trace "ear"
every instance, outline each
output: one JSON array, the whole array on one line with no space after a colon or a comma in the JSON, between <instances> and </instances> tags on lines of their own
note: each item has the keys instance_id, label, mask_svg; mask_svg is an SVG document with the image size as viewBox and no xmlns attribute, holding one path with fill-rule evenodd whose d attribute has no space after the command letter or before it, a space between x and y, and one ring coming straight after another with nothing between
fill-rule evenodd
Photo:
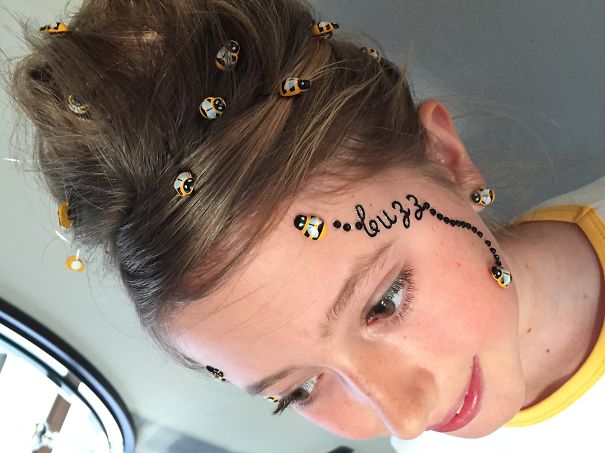
<instances>
[{"instance_id":1,"label":"ear","mask_svg":"<svg viewBox=\"0 0 605 453\"><path fill-rule=\"evenodd\" d=\"M472 187L472 189L479 187L485 187L485 180L472 162L463 143L457 132L447 108L436 100L430 99L421 104L418 109L419 119L426 130L429 140L427 152L429 159L446 168L456 182L463 187ZM479 211L481 206L476 206Z\"/></svg>"}]
</instances>

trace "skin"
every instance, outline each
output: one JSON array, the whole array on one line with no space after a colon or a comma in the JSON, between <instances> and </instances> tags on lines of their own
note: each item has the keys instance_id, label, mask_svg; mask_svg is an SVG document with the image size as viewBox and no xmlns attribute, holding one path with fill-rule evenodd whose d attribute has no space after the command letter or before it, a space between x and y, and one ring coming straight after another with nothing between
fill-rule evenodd
<instances>
[{"instance_id":1,"label":"skin","mask_svg":"<svg viewBox=\"0 0 605 453\"><path fill-rule=\"evenodd\" d=\"M604 293L602 272L595 253L579 227L558 222L532 222L512 228L515 237L494 237L478 215L482 208L471 202L468 193L453 194L406 169L395 169L357 185L341 197L300 195L262 243L249 255L238 274L213 295L185 307L171 322L174 344L192 359L221 369L232 384L242 388L288 366L301 367L262 394L285 396L314 376L318 376L313 405L297 409L304 417L340 436L358 440L389 435L411 440L444 418L466 388L475 355L479 356L485 388L481 412L469 425L448 435L471 438L485 436L505 424L521 409L548 396L575 372L592 349L603 319ZM420 105L420 119L431 134L429 157L446 168L453 181L483 188L486 183L472 163L445 107L432 99ZM403 201L410 192L451 218L468 221L484 232L483 240L463 229L448 226L428 214L406 230L399 224L371 238L359 231L337 231L330 225L334 219L355 223L354 204L362 203L370 219L385 209L395 200ZM358 256L369 254L387 243L393 243L383 262L364 279L328 338L321 338L321 327L328 309ZM401 323L387 317L376 317L366 326L363 321L365 313L379 300L404 267L412 267L414 285L412 310ZM294 228L293 218L300 213L322 213L329 227L325 240L311 241ZM483 241L489 238L514 279L509 289L500 288L488 272L494 261Z\"/></svg>"}]
</instances>

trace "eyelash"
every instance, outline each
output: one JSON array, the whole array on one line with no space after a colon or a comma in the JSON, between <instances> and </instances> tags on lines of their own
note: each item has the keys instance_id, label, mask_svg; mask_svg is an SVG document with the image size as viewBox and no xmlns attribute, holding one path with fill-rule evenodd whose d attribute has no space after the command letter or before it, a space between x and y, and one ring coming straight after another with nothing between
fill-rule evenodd
<instances>
[{"instance_id":1,"label":"eyelash","mask_svg":"<svg viewBox=\"0 0 605 453\"><path fill-rule=\"evenodd\" d=\"M370 316L374 309L382 303L393 303L395 298L400 291L404 290L400 304L391 315L385 318L388 325L401 323L413 309L412 307L414 286L413 281L413 269L405 268L397 277L395 281L380 300L377 304L373 305L369 311L364 314L364 322L365 326L369 326L369 320L375 318ZM314 380L313 388L317 383L316 377L304 382L303 385L282 399L279 400L277 408L273 411L272 415L279 415L291 404L297 407L308 407L315 401L315 392L311 391L308 397L302 400L296 400L296 393L302 390L305 391Z\"/></svg>"}]
</instances>

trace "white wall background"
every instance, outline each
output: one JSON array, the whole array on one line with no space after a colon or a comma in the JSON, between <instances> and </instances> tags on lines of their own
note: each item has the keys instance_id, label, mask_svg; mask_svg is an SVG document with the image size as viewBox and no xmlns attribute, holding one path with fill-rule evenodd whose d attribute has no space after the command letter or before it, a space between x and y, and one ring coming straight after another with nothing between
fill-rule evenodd
<instances>
[{"instance_id":1,"label":"white wall background","mask_svg":"<svg viewBox=\"0 0 605 453\"><path fill-rule=\"evenodd\" d=\"M576 188L605 174L605 2L598 0L507 1L385 0L334 0L314 3L322 18L340 23L342 33L360 35L361 45L379 46L396 65L411 48L414 56L410 74L418 100L434 97L445 103L456 116L456 124L472 156L490 184L496 188L499 203L490 210L502 221L549 197ZM93 262L85 274L69 273L63 263L73 251L55 236L56 208L31 175L21 173L15 164L0 159L0 295L50 327L81 352L111 381L141 424L139 451L156 452L222 451L196 445L198 439L234 452L323 452L342 444L363 452L390 452L387 439L359 442L340 439L305 421L293 412L275 418L269 415L272 405L261 398L253 399L231 386L209 380L169 363L155 351L138 326L133 310L116 281L110 276L100 276ZM31 18L34 26L65 18L63 3L38 0L1 0L0 48L9 58L23 54L18 28L8 12ZM0 93L0 157L28 156L27 128L14 132L18 120L4 93ZM376 43L362 37L363 32L375 37ZM3 58L3 72L9 63ZM71 11L80 3L72 2Z\"/></svg>"}]
</instances>

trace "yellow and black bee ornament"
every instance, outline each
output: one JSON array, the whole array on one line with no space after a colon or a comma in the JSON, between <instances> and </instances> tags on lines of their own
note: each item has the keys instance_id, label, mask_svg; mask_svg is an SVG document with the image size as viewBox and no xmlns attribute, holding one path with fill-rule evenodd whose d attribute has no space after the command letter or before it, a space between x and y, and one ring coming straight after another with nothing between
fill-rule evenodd
<instances>
[{"instance_id":1,"label":"yellow and black bee ornament","mask_svg":"<svg viewBox=\"0 0 605 453\"><path fill-rule=\"evenodd\" d=\"M233 69L237 65L239 57L240 47L239 43L233 40L229 40L227 44L220 49L215 59L215 63L218 69L223 71Z\"/></svg>"},{"instance_id":2,"label":"yellow and black bee ornament","mask_svg":"<svg viewBox=\"0 0 605 453\"><path fill-rule=\"evenodd\" d=\"M314 240L320 240L324 238L327 231L327 227L323 219L316 216L311 216L299 215L295 217L294 222L295 227L302 232L303 235L308 238Z\"/></svg>"},{"instance_id":3,"label":"yellow and black bee ornament","mask_svg":"<svg viewBox=\"0 0 605 453\"><path fill-rule=\"evenodd\" d=\"M79 115L83 115L87 114L89 107L87 103L81 99L73 95L70 95L67 100L69 109L74 113Z\"/></svg>"},{"instance_id":4,"label":"yellow and black bee ornament","mask_svg":"<svg viewBox=\"0 0 605 453\"><path fill-rule=\"evenodd\" d=\"M208 97L203 100L199 107L199 110L201 114L205 119L212 120L217 118L221 116L224 112L226 108L226 102L220 97Z\"/></svg>"},{"instance_id":5,"label":"yellow and black bee ornament","mask_svg":"<svg viewBox=\"0 0 605 453\"><path fill-rule=\"evenodd\" d=\"M68 25L64 23L60 22L56 22L53 24L44 26L40 28L40 31L49 33L50 34L57 34L64 33L68 31Z\"/></svg>"},{"instance_id":6,"label":"yellow and black bee ornament","mask_svg":"<svg viewBox=\"0 0 605 453\"><path fill-rule=\"evenodd\" d=\"M490 188L478 188L473 192L471 196L471 200L475 203L483 206L487 206L495 201L495 195L494 191Z\"/></svg>"},{"instance_id":7,"label":"yellow and black bee ornament","mask_svg":"<svg viewBox=\"0 0 605 453\"><path fill-rule=\"evenodd\" d=\"M68 269L74 272L78 272L79 273L84 271L86 267L84 264L84 262L80 259L78 255L77 256L73 256L69 258L66 262L66 265Z\"/></svg>"},{"instance_id":8,"label":"yellow and black bee ornament","mask_svg":"<svg viewBox=\"0 0 605 453\"><path fill-rule=\"evenodd\" d=\"M382 62L381 61L381 56L379 52L376 49L372 48L361 47L361 51L362 50L370 55L374 58L375 58L378 63Z\"/></svg>"},{"instance_id":9,"label":"yellow and black bee ornament","mask_svg":"<svg viewBox=\"0 0 605 453\"><path fill-rule=\"evenodd\" d=\"M178 176L174 184L174 188L181 197L187 197L191 195L194 189L194 182L193 175L189 172L181 172Z\"/></svg>"},{"instance_id":10,"label":"yellow and black bee ornament","mask_svg":"<svg viewBox=\"0 0 605 453\"><path fill-rule=\"evenodd\" d=\"M295 78L288 78L281 82L280 87L280 95L284 97L296 96L307 90L311 88L311 81L303 79Z\"/></svg>"},{"instance_id":11,"label":"yellow and black bee ornament","mask_svg":"<svg viewBox=\"0 0 605 453\"><path fill-rule=\"evenodd\" d=\"M499 286L506 288L512 283L512 276L510 271L498 266L493 266L491 270L492 275L494 279L498 282Z\"/></svg>"},{"instance_id":12,"label":"yellow and black bee ornament","mask_svg":"<svg viewBox=\"0 0 605 453\"><path fill-rule=\"evenodd\" d=\"M277 397L273 396L265 396L264 398L267 400L271 401L275 403L277 403L281 400Z\"/></svg>"},{"instance_id":13,"label":"yellow and black bee ornament","mask_svg":"<svg viewBox=\"0 0 605 453\"><path fill-rule=\"evenodd\" d=\"M67 201L66 201L59 205L58 211L59 225L64 229L68 229L72 226L73 222L69 214L69 205Z\"/></svg>"},{"instance_id":14,"label":"yellow and black bee ornament","mask_svg":"<svg viewBox=\"0 0 605 453\"><path fill-rule=\"evenodd\" d=\"M224 376L223 372L217 369L210 366L206 366L207 371L209 372L211 376L218 380L222 382L226 382L227 380Z\"/></svg>"},{"instance_id":15,"label":"yellow and black bee ornament","mask_svg":"<svg viewBox=\"0 0 605 453\"><path fill-rule=\"evenodd\" d=\"M325 21L320 21L322 22L312 24L311 31L313 37L328 39L332 36L334 30L339 28L339 24Z\"/></svg>"}]
</instances>

